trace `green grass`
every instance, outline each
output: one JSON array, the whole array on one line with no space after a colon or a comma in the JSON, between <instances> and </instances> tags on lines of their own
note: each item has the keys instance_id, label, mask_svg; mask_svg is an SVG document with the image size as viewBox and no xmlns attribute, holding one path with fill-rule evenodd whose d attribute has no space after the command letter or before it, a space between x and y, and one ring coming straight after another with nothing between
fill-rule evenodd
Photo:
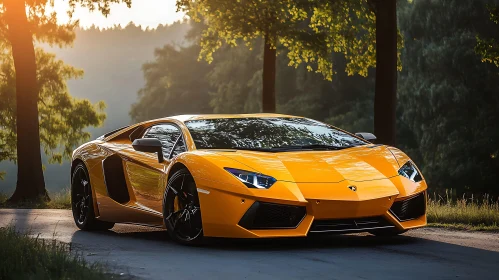
<instances>
[{"instance_id":1,"label":"green grass","mask_svg":"<svg viewBox=\"0 0 499 280\"><path fill-rule=\"evenodd\" d=\"M452 199L449 195L445 195L445 197L438 196L434 194L433 197L428 199L428 222L429 226L438 227L443 227L451 229L488 231L499 231L499 200L494 200L486 195L479 199L475 199L473 196ZM0 208L27 208L38 209L42 208L55 209L71 209L70 194L70 189L68 188L59 192L50 194L51 202L29 202L12 205L6 202L8 196L4 194L0 193ZM450 190L447 194L451 194Z\"/></svg>"},{"instance_id":2,"label":"green grass","mask_svg":"<svg viewBox=\"0 0 499 280\"><path fill-rule=\"evenodd\" d=\"M10 208L33 209L71 209L71 194L69 188L67 188L55 193L49 193L50 200L49 202L41 201L29 201L13 204L7 201L9 197L1 192L0 195L0 208Z\"/></svg>"},{"instance_id":3,"label":"green grass","mask_svg":"<svg viewBox=\"0 0 499 280\"><path fill-rule=\"evenodd\" d=\"M54 240L45 240L36 238L32 238L24 234L19 234L12 228L0 228L0 279L116 279L121 277L112 274L106 273L104 266L98 263L88 263L79 255L72 252L68 244L58 242Z\"/></svg>"},{"instance_id":4,"label":"green grass","mask_svg":"<svg viewBox=\"0 0 499 280\"><path fill-rule=\"evenodd\" d=\"M433 198L429 198L427 215L429 226L443 227L453 229L491 231L499 231L499 200L493 200L487 194L478 200L473 197L464 197L457 199L451 199L447 196L444 198L434 195Z\"/></svg>"},{"instance_id":5,"label":"green grass","mask_svg":"<svg viewBox=\"0 0 499 280\"><path fill-rule=\"evenodd\" d=\"M0 205L2 205L7 201L8 197L8 196L3 193L0 192Z\"/></svg>"}]
</instances>

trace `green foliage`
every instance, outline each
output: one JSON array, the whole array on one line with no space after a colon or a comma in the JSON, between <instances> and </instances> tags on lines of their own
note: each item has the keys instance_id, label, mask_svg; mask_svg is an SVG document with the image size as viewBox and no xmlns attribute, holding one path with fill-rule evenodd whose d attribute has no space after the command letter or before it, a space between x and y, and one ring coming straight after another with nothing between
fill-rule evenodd
<instances>
[{"instance_id":1,"label":"green foliage","mask_svg":"<svg viewBox=\"0 0 499 280\"><path fill-rule=\"evenodd\" d=\"M45 44L42 45L45 51L56 54L56 58L63 60L67 64L86 70L83 78L67 81L68 90L73 97L89 99L93 104L102 99L106 105L106 119L100 127L88 127L85 131L91 132L91 139L122 126L130 124L129 108L131 104L137 100L137 92L144 84L141 67L144 62L154 60L154 49L167 43L185 45L186 40L184 36L190 28L190 24L183 22L176 22L170 25L161 25L154 29L144 29L131 23L124 26L117 25L112 28L102 29L91 27L87 29L76 28L73 47L67 48L50 47ZM45 165L44 175L46 184L51 195L55 191L65 187L68 181L68 176L60 176L69 170L69 162L64 159L62 164L49 164L46 155L42 154L42 159ZM0 190L10 195L16 184L17 167L12 163L5 161L0 163L0 170L6 171L6 177L0 183ZM194 53L194 61L196 58L198 53Z\"/></svg>"},{"instance_id":2,"label":"green foliage","mask_svg":"<svg viewBox=\"0 0 499 280\"><path fill-rule=\"evenodd\" d=\"M155 50L156 61L144 64L143 68L146 84L144 88L139 91L140 102L133 104L130 113L131 117L135 120L144 120L176 114L209 112L208 99L207 95L200 94L200 92L207 89L209 85L205 76L210 65L199 63L193 68L185 66L196 64L196 55L199 51L199 47L193 46L185 48L181 47L176 48L170 45L166 45L165 47Z\"/></svg>"},{"instance_id":3,"label":"green foliage","mask_svg":"<svg viewBox=\"0 0 499 280\"><path fill-rule=\"evenodd\" d=\"M40 138L45 154L49 156L49 161L61 163L64 158L70 158L73 148L78 144L89 139L90 134L84 130L89 126L100 126L105 118L104 110L106 105L101 101L95 105L84 99L80 100L70 97L65 80L79 78L83 75L83 71L64 64L61 60L57 60L53 54L46 53L41 48L36 48L37 76L39 91L39 108ZM15 101L15 74L12 57L9 51L5 51L0 56L0 75L2 79L0 83L0 144L3 148L0 160L16 160L16 148Z\"/></svg>"},{"instance_id":4,"label":"green foliage","mask_svg":"<svg viewBox=\"0 0 499 280\"><path fill-rule=\"evenodd\" d=\"M135 121L157 118L175 114L208 112L219 113L247 113L260 111L262 67L262 39L255 39L252 50L244 45L236 47L223 46L214 55L214 61L210 64L196 60L199 47L195 45L185 48L176 48L167 45L161 50L156 52L156 62L144 64L144 76L147 84L139 93L139 101L132 107L131 115ZM280 54L277 59L276 89L279 112L300 115L327 121L335 125L356 131L372 131L372 110L374 81L372 77L364 78L358 75L350 76L344 72L337 74L337 78L330 82L323 79L322 75L308 71L305 65L294 67L287 67L286 48L280 47ZM194 25L188 38L195 41L203 31L203 25ZM337 66L346 67L347 60L340 54L334 54L333 59ZM176 104L175 96L190 96L191 103L181 102ZM183 91L175 90L177 95L173 95L171 90L179 88ZM168 87L163 86L168 80ZM163 102L166 98L170 102Z\"/></svg>"},{"instance_id":5,"label":"green foliage","mask_svg":"<svg viewBox=\"0 0 499 280\"><path fill-rule=\"evenodd\" d=\"M71 246L54 240L47 240L36 238L32 238L25 234L18 233L12 228L0 228L0 260L0 279L113 279L112 275L105 273L104 268L101 264L95 263L88 263L80 256L74 254L71 250Z\"/></svg>"},{"instance_id":6,"label":"green foliage","mask_svg":"<svg viewBox=\"0 0 499 280\"><path fill-rule=\"evenodd\" d=\"M39 97L38 101L39 107L40 136L42 147L50 162L62 162L63 158L69 158L74 147L81 142L89 139L90 134L83 130L88 126L100 126L106 117L103 111L105 107L104 103L100 102L94 105L87 100L78 100L70 97L66 84L66 80L79 78L83 75L82 71L67 65L41 49L36 49L36 60ZM5 14L4 6L0 5L0 113L0 160L16 161L16 87L15 83L16 77L10 47L8 27L4 18ZM58 24L56 12L50 12L46 9L54 6L54 2L49 0L25 0L28 20L33 37L37 42L61 47L70 46L75 38L74 29L78 26L78 21L71 21L66 24ZM70 0L69 12L73 12L76 3L92 9L96 7L106 16L109 12L109 3L124 2L130 5L130 1L106 0L93 1L87 0ZM5 174L1 173L0 180Z\"/></svg>"},{"instance_id":7,"label":"green foliage","mask_svg":"<svg viewBox=\"0 0 499 280\"><path fill-rule=\"evenodd\" d=\"M72 16L74 12L77 5L80 5L81 7L88 8L89 11L93 12L97 9L100 12L105 16L109 15L110 11L110 5L116 3L122 3L126 4L128 8L130 8L132 3L132 0L68 0L70 9L68 10L68 14ZM34 1L38 1L36 0L31 0Z\"/></svg>"},{"instance_id":8,"label":"green foliage","mask_svg":"<svg viewBox=\"0 0 499 280\"><path fill-rule=\"evenodd\" d=\"M71 21L65 24L59 24L57 21L57 16L55 12L49 12L47 8L53 6L53 0L24 0L26 7L29 25L35 40L39 42L47 43L51 45L64 46L70 46L74 39L74 28L78 25L78 21ZM0 40L2 43L2 49L9 45L9 40L6 36L8 28L5 18L5 9L3 5L4 0L0 0Z\"/></svg>"},{"instance_id":9,"label":"green foliage","mask_svg":"<svg viewBox=\"0 0 499 280\"><path fill-rule=\"evenodd\" d=\"M490 20L486 4L498 5L499 1L476 0L470 1L448 0L420 0L411 2L399 2L398 14L400 31L404 38L401 59L404 66L399 76L397 122L399 145L422 168L431 190L439 190L454 187L458 193L488 193L497 194L497 183L499 179L499 116L496 111L499 106L497 68L492 64L481 63L481 57L475 53L476 35L497 38L498 32L497 25ZM374 69L370 69L367 78L357 75L350 76L344 72L338 72L332 81L325 81L322 75L308 71L303 63L296 68L288 66L288 49L282 45L278 45L276 88L277 112L305 116L324 121L353 132L373 130ZM236 47L222 46L213 55L214 60L210 67L202 68L203 62L195 62L196 51L191 52L183 67L196 70L204 69L195 76L206 80L206 87L187 87L185 91L196 92L194 100L200 99L207 100L208 111L220 113L260 112L262 40L257 38L251 42L252 49L242 45ZM150 117L161 117L178 111L205 112L206 107L183 105L174 111L154 109L147 112ZM154 107L155 100L161 100L164 90L158 90L147 100L141 97L137 104L144 103L141 112ZM342 53L334 53L331 59L337 68L348 68L349 59ZM155 71L159 73L172 71L169 67L176 70L166 60ZM172 87L181 81L190 79L186 71L172 80ZM179 48L179 56L187 55L187 51ZM148 86L152 87L158 82L148 79ZM199 29L197 34L204 34Z\"/></svg>"},{"instance_id":10,"label":"green foliage","mask_svg":"<svg viewBox=\"0 0 499 280\"><path fill-rule=\"evenodd\" d=\"M244 46L236 48L224 47L215 55L216 60L211 70L206 76L210 85L209 95L210 99L209 103L214 113L228 113L257 112L261 111L262 77L262 48L258 48L250 49ZM262 46L262 40L258 40L253 44Z\"/></svg>"},{"instance_id":11,"label":"green foliage","mask_svg":"<svg viewBox=\"0 0 499 280\"><path fill-rule=\"evenodd\" d=\"M477 53L481 55L483 62L492 63L499 67L499 35L494 38L486 38L484 39L477 35L477 44L475 49ZM499 25L499 6L489 6L490 17L491 21L498 25ZM494 27L497 29L499 27Z\"/></svg>"},{"instance_id":12,"label":"green foliage","mask_svg":"<svg viewBox=\"0 0 499 280\"><path fill-rule=\"evenodd\" d=\"M334 73L333 62L333 53L340 53L346 57L347 61L346 70L350 75L357 74L367 76L368 68L375 65L375 16L367 4L366 0L331 1L319 0L311 1L289 0L283 1L261 0L200 0L196 1L184 0L177 0L178 10L186 11L192 19L199 22L203 21L207 23L207 29L202 33L200 58L210 62L214 60L213 53L225 44L234 47L242 43L252 49L259 38L263 38L273 47L282 46L289 60L288 65L297 67L302 64L307 64L306 69L322 74L327 80L331 80Z\"/></svg>"},{"instance_id":13,"label":"green foliage","mask_svg":"<svg viewBox=\"0 0 499 280\"><path fill-rule=\"evenodd\" d=\"M498 34L494 24L487 20L486 1L478 0L469 1L451 0L432 1L428 0L418 0L399 9L400 27L406 39L403 55L404 70L399 77L399 121L398 125L402 148L410 155L423 170L430 187L434 189L452 187L461 192L492 192L497 194L497 183L499 179L499 162L497 158L499 138L499 116L496 111L499 106L499 85L497 81L497 71L493 65L481 63L481 58L475 52L476 34Z\"/></svg>"}]
</instances>

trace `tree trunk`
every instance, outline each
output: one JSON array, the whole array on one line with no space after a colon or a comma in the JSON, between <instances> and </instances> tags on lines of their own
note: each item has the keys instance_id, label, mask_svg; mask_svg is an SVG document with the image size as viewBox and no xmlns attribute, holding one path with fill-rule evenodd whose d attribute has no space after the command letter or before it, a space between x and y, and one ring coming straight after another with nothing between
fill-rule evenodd
<instances>
[{"instance_id":1,"label":"tree trunk","mask_svg":"<svg viewBox=\"0 0 499 280\"><path fill-rule=\"evenodd\" d=\"M374 3L376 3L376 72L375 90L374 111L374 132L378 139L378 143L392 145L396 145L396 112L397 90L397 28L396 5L396 0L379 0Z\"/></svg>"},{"instance_id":2,"label":"tree trunk","mask_svg":"<svg viewBox=\"0 0 499 280\"><path fill-rule=\"evenodd\" d=\"M8 38L11 44L15 70L16 74L16 103L17 147L17 164L18 168L16 189L9 201L14 202L23 200L44 199L49 199L45 187L40 148L39 122L38 115L38 91L36 75L36 64L34 47L32 34L28 24L25 7L25 2L21 0L4 0L6 20L8 27Z\"/></svg>"},{"instance_id":3,"label":"tree trunk","mask_svg":"<svg viewBox=\"0 0 499 280\"><path fill-rule=\"evenodd\" d=\"M275 113L276 111L275 81L276 77L276 50L269 41L269 37L267 35L265 38L264 51L263 66L262 83L263 87L262 92L262 109L264 113Z\"/></svg>"}]
</instances>

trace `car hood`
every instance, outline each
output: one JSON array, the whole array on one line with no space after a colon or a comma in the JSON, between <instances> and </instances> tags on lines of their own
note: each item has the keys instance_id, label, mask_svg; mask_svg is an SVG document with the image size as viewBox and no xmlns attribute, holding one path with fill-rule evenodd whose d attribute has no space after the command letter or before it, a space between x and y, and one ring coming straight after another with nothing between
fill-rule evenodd
<instances>
[{"instance_id":1,"label":"car hood","mask_svg":"<svg viewBox=\"0 0 499 280\"><path fill-rule=\"evenodd\" d=\"M281 181L286 181L300 183L336 183L344 180L353 181L363 181L384 179L397 176L399 165L387 146L379 145L366 145L335 151L312 151L270 152L245 151L241 150L221 151L212 151L218 154L227 157L248 167L248 171L254 171L271 176Z\"/></svg>"}]
</instances>

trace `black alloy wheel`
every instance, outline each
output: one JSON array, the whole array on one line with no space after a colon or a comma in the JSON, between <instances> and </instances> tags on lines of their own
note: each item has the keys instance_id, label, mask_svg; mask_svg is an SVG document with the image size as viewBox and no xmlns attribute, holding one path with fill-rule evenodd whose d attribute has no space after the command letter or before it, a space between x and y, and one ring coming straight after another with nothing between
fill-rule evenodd
<instances>
[{"instance_id":1,"label":"black alloy wheel","mask_svg":"<svg viewBox=\"0 0 499 280\"><path fill-rule=\"evenodd\" d=\"M167 187L164 195L163 208L163 215L165 225L169 234L173 240L182 244L191 245L200 244L203 236L201 213L200 205L196 185L192 176L187 169L181 169L173 174L168 181Z\"/></svg>"},{"instance_id":2,"label":"black alloy wheel","mask_svg":"<svg viewBox=\"0 0 499 280\"><path fill-rule=\"evenodd\" d=\"M73 217L77 227L83 230L105 230L113 227L115 223L100 221L95 218L95 214L93 204L92 192L89 178L87 170L83 163L79 163L74 169L71 180L71 200Z\"/></svg>"}]
</instances>

